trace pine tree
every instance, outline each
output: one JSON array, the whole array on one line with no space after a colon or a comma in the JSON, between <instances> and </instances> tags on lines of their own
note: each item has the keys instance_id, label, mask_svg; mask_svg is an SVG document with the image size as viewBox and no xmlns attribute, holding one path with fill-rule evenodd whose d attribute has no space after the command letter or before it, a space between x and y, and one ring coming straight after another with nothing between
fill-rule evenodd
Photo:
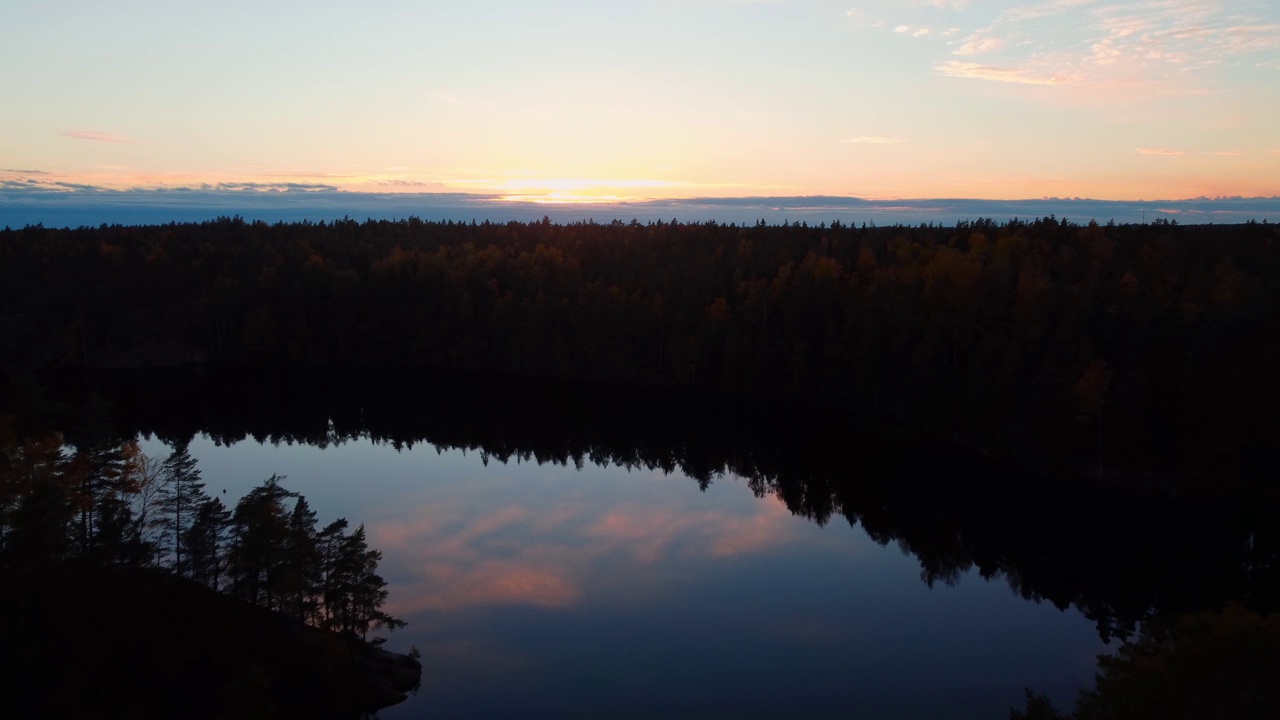
<instances>
[{"instance_id":1,"label":"pine tree","mask_svg":"<svg viewBox=\"0 0 1280 720\"><path fill-rule=\"evenodd\" d=\"M105 511L109 523L120 508L103 506L109 504L117 478L121 471L121 461L117 447L106 445L96 445L91 447L77 450L64 467L64 474L71 492L70 497L77 514L77 520L73 534L73 543L79 555L97 557L99 553L100 515Z\"/></svg>"},{"instance_id":2,"label":"pine tree","mask_svg":"<svg viewBox=\"0 0 1280 720\"><path fill-rule=\"evenodd\" d=\"M0 568L28 567L52 560L62 559L70 551L69 530L75 513L65 475L66 463L62 454L63 442L61 436L54 435L13 446L0 454L0 486L4 487L5 506L0 531Z\"/></svg>"},{"instance_id":3,"label":"pine tree","mask_svg":"<svg viewBox=\"0 0 1280 720\"><path fill-rule=\"evenodd\" d=\"M320 552L321 583L320 592L322 605L320 617L320 626L328 629L337 628L338 618L337 610L341 604L341 595L339 581L339 557L348 524L347 519L339 518L320 531L317 536L317 545Z\"/></svg>"},{"instance_id":4,"label":"pine tree","mask_svg":"<svg viewBox=\"0 0 1280 720\"><path fill-rule=\"evenodd\" d=\"M174 559L173 566L174 573L181 576L187 573L183 555L183 541L187 530L194 521L197 510L207 498L203 491L204 486L200 479L200 472L196 465L196 461L189 453L187 442L179 443L162 465L162 479L164 490L162 505L168 524L168 534L172 538Z\"/></svg>"},{"instance_id":5,"label":"pine tree","mask_svg":"<svg viewBox=\"0 0 1280 720\"><path fill-rule=\"evenodd\" d=\"M130 565L146 565L152 560L154 549L137 537L136 500L147 478L148 460L134 439L120 445L107 454L110 470L102 475L103 479L96 502L97 521L95 543L98 552L106 561Z\"/></svg>"},{"instance_id":6,"label":"pine tree","mask_svg":"<svg viewBox=\"0 0 1280 720\"><path fill-rule=\"evenodd\" d=\"M283 566L283 551L288 535L288 515L283 501L292 495L279 484L283 476L274 475L248 493L237 503L232 516L232 540L229 572L233 594L275 610Z\"/></svg>"},{"instance_id":7,"label":"pine tree","mask_svg":"<svg viewBox=\"0 0 1280 720\"><path fill-rule=\"evenodd\" d=\"M289 517L283 553L282 593L287 611L296 616L299 620L306 621L314 614L316 607L315 598L321 575L320 562L320 553L316 528L316 513L311 510L305 498L299 495Z\"/></svg>"},{"instance_id":8,"label":"pine tree","mask_svg":"<svg viewBox=\"0 0 1280 720\"><path fill-rule=\"evenodd\" d=\"M380 627L391 629L401 627L405 624L380 610L388 596L386 581L377 572L377 567L382 558L382 552L368 548L365 529L362 524L350 535L337 537L337 553L331 557L332 566L329 570L332 608L328 609L333 619L330 624L331 628L357 634L366 639L370 629Z\"/></svg>"},{"instance_id":9,"label":"pine tree","mask_svg":"<svg viewBox=\"0 0 1280 720\"><path fill-rule=\"evenodd\" d=\"M220 578L223 572L223 548L226 531L230 523L230 513L218 498L210 498L204 500L197 509L192 524L185 532L183 545L186 551L189 576L194 580L218 591Z\"/></svg>"}]
</instances>

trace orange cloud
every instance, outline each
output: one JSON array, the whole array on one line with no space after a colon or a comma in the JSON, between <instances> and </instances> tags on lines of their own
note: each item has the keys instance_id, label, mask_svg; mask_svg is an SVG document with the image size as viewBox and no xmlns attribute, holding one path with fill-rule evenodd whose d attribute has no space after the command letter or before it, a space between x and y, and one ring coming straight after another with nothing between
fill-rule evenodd
<instances>
[{"instance_id":1,"label":"orange cloud","mask_svg":"<svg viewBox=\"0 0 1280 720\"><path fill-rule=\"evenodd\" d=\"M140 144L140 141L136 140L110 132L87 130L76 130L59 133L63 136L77 139L109 143L128 144Z\"/></svg>"}]
</instances>

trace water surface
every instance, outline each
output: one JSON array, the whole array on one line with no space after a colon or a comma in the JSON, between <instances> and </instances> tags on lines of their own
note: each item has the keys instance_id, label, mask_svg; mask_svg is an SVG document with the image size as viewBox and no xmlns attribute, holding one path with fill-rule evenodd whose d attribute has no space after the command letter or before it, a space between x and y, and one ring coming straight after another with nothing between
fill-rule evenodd
<instances>
[{"instance_id":1,"label":"water surface","mask_svg":"<svg viewBox=\"0 0 1280 720\"><path fill-rule=\"evenodd\" d=\"M381 713L382 718L532 716L820 717L999 718L1020 701L1025 685L1048 692L1064 705L1093 678L1095 654L1106 650L1092 623L1076 610L1023 600L1002 580L985 580L973 569L947 582L922 583L921 562L894 543L880 544L841 517L822 525L792 514L774 494L758 497L735 475L716 478L705 490L683 473L605 465L483 461L479 453L420 445L402 450L363 438L324 448L245 441L222 447L203 436L191 444L210 489L233 501L272 472L287 475L286 486L305 495L324 521L341 516L366 524L372 545L385 553L381 571L390 583L389 611L410 625L391 635L388 648L423 652L424 686L409 702Z\"/></svg>"}]
</instances>

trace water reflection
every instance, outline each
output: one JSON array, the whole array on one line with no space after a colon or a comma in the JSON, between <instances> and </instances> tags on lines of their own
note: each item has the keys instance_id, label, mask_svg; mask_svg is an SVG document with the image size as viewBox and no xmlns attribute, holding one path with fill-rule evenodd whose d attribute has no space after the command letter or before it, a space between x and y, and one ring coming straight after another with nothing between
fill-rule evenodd
<instances>
[{"instance_id":1,"label":"water reflection","mask_svg":"<svg viewBox=\"0 0 1280 720\"><path fill-rule=\"evenodd\" d=\"M423 647L426 672L423 696L383 717L529 715L831 715L1002 717L1028 684L1066 703L1090 677L1100 641L1124 635L1152 615L1214 609L1233 599L1267 610L1278 598L1273 523L1230 508L1046 488L1005 468L911 439L868 436L842 418L789 409L621 390L582 392L570 386L380 372L296 372L210 373L80 378L56 386L70 410L92 389L113 405L117 431L175 441L205 433L191 448L233 497L273 472L288 475L326 520L342 515L368 524L393 590L389 611L412 622L399 644Z\"/></svg>"},{"instance_id":2,"label":"water reflection","mask_svg":"<svg viewBox=\"0 0 1280 720\"><path fill-rule=\"evenodd\" d=\"M391 643L422 648L426 670L422 694L383 717L613 715L627 708L638 716L817 715L859 709L883 717L1003 717L1029 684L1065 700L1090 679L1099 642L1091 623L1076 613L1025 602L999 584L969 576L956 587L931 591L920 582L918 560L841 522L822 527L791 513L777 497L756 498L739 477L721 477L704 492L684 475L596 466L480 463L474 453L420 446L370 464L371 441L356 440L322 450L312 447L283 448L272 458L252 440L223 448L202 439L192 445L212 477L251 477L270 467L286 474L315 501L323 522L346 501L323 500L333 478L358 478L363 487L383 490L355 511L370 527L372 543L385 551L383 572L394 588L389 611L411 622Z\"/></svg>"}]
</instances>

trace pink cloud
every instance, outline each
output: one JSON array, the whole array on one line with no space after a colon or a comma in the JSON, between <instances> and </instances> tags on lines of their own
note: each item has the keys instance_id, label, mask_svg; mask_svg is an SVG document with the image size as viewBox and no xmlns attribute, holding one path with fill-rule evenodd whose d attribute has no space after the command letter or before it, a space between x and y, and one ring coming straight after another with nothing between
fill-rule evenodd
<instances>
[{"instance_id":1,"label":"pink cloud","mask_svg":"<svg viewBox=\"0 0 1280 720\"><path fill-rule=\"evenodd\" d=\"M572 581L561 572L551 568L525 565L517 562L489 561L472 568L460 577L438 597L444 606L467 606L479 604L520 604L546 608L560 608L569 606L576 601L580 593Z\"/></svg>"},{"instance_id":2,"label":"pink cloud","mask_svg":"<svg viewBox=\"0 0 1280 720\"><path fill-rule=\"evenodd\" d=\"M518 524L529 517L530 511L522 507L516 506L509 506L477 518L464 531L455 537L456 542L464 544L487 535L493 534L513 525Z\"/></svg>"},{"instance_id":3,"label":"pink cloud","mask_svg":"<svg viewBox=\"0 0 1280 720\"><path fill-rule=\"evenodd\" d=\"M682 540L687 540L688 552L694 554L705 553L715 557L727 557L761 551L778 543L785 536L790 514L780 500L772 496L763 500L760 511L748 516L739 516L718 512L672 514L660 509L640 509L630 508L611 513L586 530L585 534L603 544L615 547L629 553L641 564L655 563L670 555L673 547Z\"/></svg>"},{"instance_id":4,"label":"pink cloud","mask_svg":"<svg viewBox=\"0 0 1280 720\"><path fill-rule=\"evenodd\" d=\"M906 140L901 138L877 136L860 136L841 140L840 142L844 144L896 144L906 142Z\"/></svg>"},{"instance_id":5,"label":"pink cloud","mask_svg":"<svg viewBox=\"0 0 1280 720\"><path fill-rule=\"evenodd\" d=\"M499 560L485 560L472 564L441 562L424 563L414 568L416 579L406 583L398 583L388 606L391 613L402 617L430 610L438 611L497 605L521 605L550 609L558 609L573 605L580 597L581 591L563 569L519 561Z\"/></svg>"},{"instance_id":6,"label":"pink cloud","mask_svg":"<svg viewBox=\"0 0 1280 720\"><path fill-rule=\"evenodd\" d=\"M1198 74L1230 65L1238 57L1256 56L1255 65L1273 59L1261 54L1280 48L1280 23L1259 17L1248 5L1201 0L1147 0L1128 2L1102 2L1098 0L1044 0L1014 7L999 13L989 24L970 33L951 50L959 57L998 56L999 61L982 64L942 63L934 68L944 75L1009 83L1053 85L1068 83L1126 101L1140 95L1117 86L1148 85L1143 94L1175 91L1200 80Z\"/></svg>"},{"instance_id":7,"label":"pink cloud","mask_svg":"<svg viewBox=\"0 0 1280 720\"><path fill-rule=\"evenodd\" d=\"M1139 147L1135 150L1140 154L1147 155L1170 156L1182 156L1190 154L1185 151L1171 149L1157 148Z\"/></svg>"},{"instance_id":8,"label":"pink cloud","mask_svg":"<svg viewBox=\"0 0 1280 720\"><path fill-rule=\"evenodd\" d=\"M677 554L688 557L723 558L764 551L785 540L792 518L780 500L769 497L746 516L715 511L691 512L648 506L622 506L595 511L579 506L558 506L535 510L513 506L467 518L465 506L433 505L415 514L412 520L389 521L370 527L371 537L391 560L387 572L396 588L390 611L406 615L427 610L441 610L490 605L522 605L554 610L576 604L585 593L598 591L601 567L627 575L643 572L663 572L663 561Z\"/></svg>"},{"instance_id":9,"label":"pink cloud","mask_svg":"<svg viewBox=\"0 0 1280 720\"><path fill-rule=\"evenodd\" d=\"M1006 83L1034 85L1057 85L1074 82L1074 77L1067 75L1038 73L1028 68L1004 67L957 61L934 64L935 70L940 74L951 77L974 79Z\"/></svg>"},{"instance_id":10,"label":"pink cloud","mask_svg":"<svg viewBox=\"0 0 1280 720\"><path fill-rule=\"evenodd\" d=\"M140 144L140 141L136 140L110 132L87 130L76 130L59 133L63 136L76 139L110 143L125 144Z\"/></svg>"},{"instance_id":11,"label":"pink cloud","mask_svg":"<svg viewBox=\"0 0 1280 720\"><path fill-rule=\"evenodd\" d=\"M1169 0L1158 5L1116 5L1099 8L1093 13L1102 36L1091 47L1091 60L1097 64L1110 64L1122 59L1141 64L1154 62L1203 69L1221 64L1224 57L1266 51L1280 47L1280 24L1260 22L1257 18L1232 13L1232 8L1188 0Z\"/></svg>"},{"instance_id":12,"label":"pink cloud","mask_svg":"<svg viewBox=\"0 0 1280 720\"><path fill-rule=\"evenodd\" d=\"M1139 147L1134 149L1140 154L1146 155L1167 156L1188 156L1192 155L1207 156L1231 157L1242 156L1243 152L1236 150L1210 151L1188 151L1184 150L1160 148Z\"/></svg>"},{"instance_id":13,"label":"pink cloud","mask_svg":"<svg viewBox=\"0 0 1280 720\"><path fill-rule=\"evenodd\" d=\"M1004 11L996 22L1010 22L1030 20L1057 15L1072 11L1079 7L1096 3L1099 0L1053 0L1038 5L1017 7Z\"/></svg>"},{"instance_id":14,"label":"pink cloud","mask_svg":"<svg viewBox=\"0 0 1280 720\"><path fill-rule=\"evenodd\" d=\"M765 500L765 512L746 518L735 517L723 519L717 538L711 547L711 554L717 557L730 557L763 551L777 544L779 537L785 532L784 524L791 520L791 515L783 503L775 497Z\"/></svg>"},{"instance_id":15,"label":"pink cloud","mask_svg":"<svg viewBox=\"0 0 1280 720\"><path fill-rule=\"evenodd\" d=\"M552 609L572 605L581 594L572 577L571 563L546 561L544 549L513 542L502 537L503 532L514 527L542 528L533 536L560 531L524 507L510 506L458 521L466 507L437 505L422 509L409 520L395 520L377 524L369 530L375 543L384 550L384 557L398 557L395 572L406 579L392 581L398 587L389 605L391 612L406 615L427 610L440 610L489 605L524 605ZM559 521L567 521L572 515L558 515Z\"/></svg>"},{"instance_id":16,"label":"pink cloud","mask_svg":"<svg viewBox=\"0 0 1280 720\"><path fill-rule=\"evenodd\" d=\"M956 49L952 54L963 56L970 56L982 54L994 51L1004 46L1005 42L1001 38L989 36L975 36L968 37L962 46Z\"/></svg>"},{"instance_id":17,"label":"pink cloud","mask_svg":"<svg viewBox=\"0 0 1280 720\"><path fill-rule=\"evenodd\" d=\"M629 509L610 513L585 530L585 535L595 540L624 549L639 563L647 565L656 564L670 553L670 548L680 536L688 532L698 521L687 516L671 515L660 510L640 511Z\"/></svg>"}]
</instances>

